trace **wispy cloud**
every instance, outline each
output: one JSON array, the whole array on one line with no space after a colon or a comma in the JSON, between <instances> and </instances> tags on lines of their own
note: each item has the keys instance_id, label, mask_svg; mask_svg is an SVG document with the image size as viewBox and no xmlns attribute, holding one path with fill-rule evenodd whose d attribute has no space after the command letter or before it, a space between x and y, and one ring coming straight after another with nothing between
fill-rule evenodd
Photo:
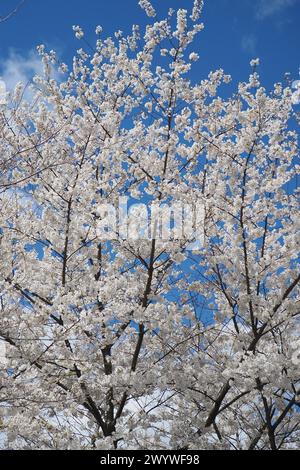
<instances>
[{"instance_id":1,"label":"wispy cloud","mask_svg":"<svg viewBox=\"0 0 300 470\"><path fill-rule=\"evenodd\" d=\"M287 8L293 6L291 5L295 4L296 0L258 0L258 6L256 14L256 18L261 20L281 12Z\"/></svg>"},{"instance_id":2,"label":"wispy cloud","mask_svg":"<svg viewBox=\"0 0 300 470\"><path fill-rule=\"evenodd\" d=\"M243 51L251 55L253 55L256 53L257 37L253 34L246 34L242 37L241 46Z\"/></svg>"},{"instance_id":3,"label":"wispy cloud","mask_svg":"<svg viewBox=\"0 0 300 470\"><path fill-rule=\"evenodd\" d=\"M19 54L12 50L11 49L9 56L3 60L0 59L0 74L1 80L6 84L6 89L10 91L15 87L17 83L21 82L25 85L31 82L33 77L37 74L42 74L43 68L41 61L39 57L35 51L31 51L25 55Z\"/></svg>"}]
</instances>

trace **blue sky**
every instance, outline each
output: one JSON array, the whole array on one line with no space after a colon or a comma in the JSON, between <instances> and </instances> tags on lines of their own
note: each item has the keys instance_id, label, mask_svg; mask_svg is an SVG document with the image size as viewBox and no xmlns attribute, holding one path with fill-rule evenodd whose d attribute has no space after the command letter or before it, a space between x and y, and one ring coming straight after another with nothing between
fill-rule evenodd
<instances>
[{"instance_id":1,"label":"blue sky","mask_svg":"<svg viewBox=\"0 0 300 470\"><path fill-rule=\"evenodd\" d=\"M282 80L285 72L290 72L293 78L297 79L300 63L300 0L206 0L203 15L205 30L198 36L196 49L200 52L201 60L195 67L193 79L202 79L210 70L222 67L226 72L233 75L234 80L245 80L249 72L249 59L260 56L262 64L260 68L263 83L270 88L274 82ZM8 21L0 24L0 75L12 83L20 78L27 78L38 69L38 63L33 52L38 44L44 43L48 47L57 50L64 61L69 62L79 44L73 37L72 24L78 24L83 27L90 42L94 41L94 29L97 24L104 26L104 34L110 35L116 30L129 31L130 24L135 23L144 24L147 19L135 0L25 0L25 3L17 14ZM153 4L162 15L171 7L176 8L180 7L189 8L192 4L192 0L153 0ZM17 5L18 0L1 0L0 5L0 15L4 15Z\"/></svg>"}]
</instances>

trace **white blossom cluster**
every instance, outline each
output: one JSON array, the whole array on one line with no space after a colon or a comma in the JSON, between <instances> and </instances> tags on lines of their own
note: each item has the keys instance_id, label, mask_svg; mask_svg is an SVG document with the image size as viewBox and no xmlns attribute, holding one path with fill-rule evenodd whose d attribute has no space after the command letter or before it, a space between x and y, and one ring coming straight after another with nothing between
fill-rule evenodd
<instances>
[{"instance_id":1,"label":"white blossom cluster","mask_svg":"<svg viewBox=\"0 0 300 470\"><path fill-rule=\"evenodd\" d=\"M84 37L84 33L81 27L77 25L78 26L74 25L73 28L73 30L75 34L76 38L80 40L81 39Z\"/></svg>"},{"instance_id":2,"label":"white blossom cluster","mask_svg":"<svg viewBox=\"0 0 300 470\"><path fill-rule=\"evenodd\" d=\"M142 9L144 10L148 17L154 17L156 16L156 12L151 3L149 0L139 0L139 4Z\"/></svg>"}]
</instances>

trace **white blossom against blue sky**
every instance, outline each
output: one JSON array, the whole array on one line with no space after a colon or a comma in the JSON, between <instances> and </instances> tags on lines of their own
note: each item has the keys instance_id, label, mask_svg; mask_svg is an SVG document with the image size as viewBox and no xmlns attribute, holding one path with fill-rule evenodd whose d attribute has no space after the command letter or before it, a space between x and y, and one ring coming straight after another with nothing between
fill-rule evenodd
<instances>
[{"instance_id":1,"label":"white blossom against blue sky","mask_svg":"<svg viewBox=\"0 0 300 470\"><path fill-rule=\"evenodd\" d=\"M195 69L195 80L202 77L210 70L221 67L228 73L232 73L237 80L243 80L247 77L249 60L258 55L261 59L261 71L265 83L270 86L276 81L282 80L285 72L289 72L297 80L300 63L299 45L300 41L300 0L206 0L203 13L205 28L198 41L200 61ZM81 25L85 31L86 36L93 44L95 25L102 24L104 36L111 34L116 30L129 31L132 23L146 24L148 18L139 7L137 0L74 0L70 1L52 0L26 0L19 12L7 22L0 24L0 74L12 87L18 80L22 80L39 71L39 66L32 52L38 44L44 43L49 48L55 48L66 62L70 61L77 46L72 33L72 25ZM190 8L193 0L154 0L153 4L159 15L164 15L168 8ZM5 0L1 5L0 16L4 16L16 6L18 0Z\"/></svg>"}]
</instances>

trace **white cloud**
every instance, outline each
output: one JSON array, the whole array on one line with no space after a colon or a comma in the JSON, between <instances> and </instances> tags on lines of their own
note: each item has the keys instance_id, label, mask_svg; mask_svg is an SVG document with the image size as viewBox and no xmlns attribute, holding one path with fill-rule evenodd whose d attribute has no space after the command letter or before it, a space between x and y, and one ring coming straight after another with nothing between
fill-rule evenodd
<instances>
[{"instance_id":1,"label":"white cloud","mask_svg":"<svg viewBox=\"0 0 300 470\"><path fill-rule=\"evenodd\" d=\"M3 60L0 59L0 75L1 79L5 84L7 90L10 91L15 87L17 83L21 82L25 85L31 82L34 75L38 74L42 74L43 68L40 58L35 51L31 51L25 55L19 54L12 50L11 49L9 56Z\"/></svg>"},{"instance_id":2,"label":"white cloud","mask_svg":"<svg viewBox=\"0 0 300 470\"><path fill-rule=\"evenodd\" d=\"M257 19L265 19L265 18L281 12L285 9L291 6L295 3L296 0L258 0L258 7L256 15Z\"/></svg>"},{"instance_id":3,"label":"white cloud","mask_svg":"<svg viewBox=\"0 0 300 470\"><path fill-rule=\"evenodd\" d=\"M7 364L6 347L5 341L0 338L0 370L6 366Z\"/></svg>"},{"instance_id":4,"label":"white cloud","mask_svg":"<svg viewBox=\"0 0 300 470\"><path fill-rule=\"evenodd\" d=\"M241 45L242 49L242 50L251 55L255 55L256 52L257 38L254 34L247 34L242 37Z\"/></svg>"}]
</instances>

